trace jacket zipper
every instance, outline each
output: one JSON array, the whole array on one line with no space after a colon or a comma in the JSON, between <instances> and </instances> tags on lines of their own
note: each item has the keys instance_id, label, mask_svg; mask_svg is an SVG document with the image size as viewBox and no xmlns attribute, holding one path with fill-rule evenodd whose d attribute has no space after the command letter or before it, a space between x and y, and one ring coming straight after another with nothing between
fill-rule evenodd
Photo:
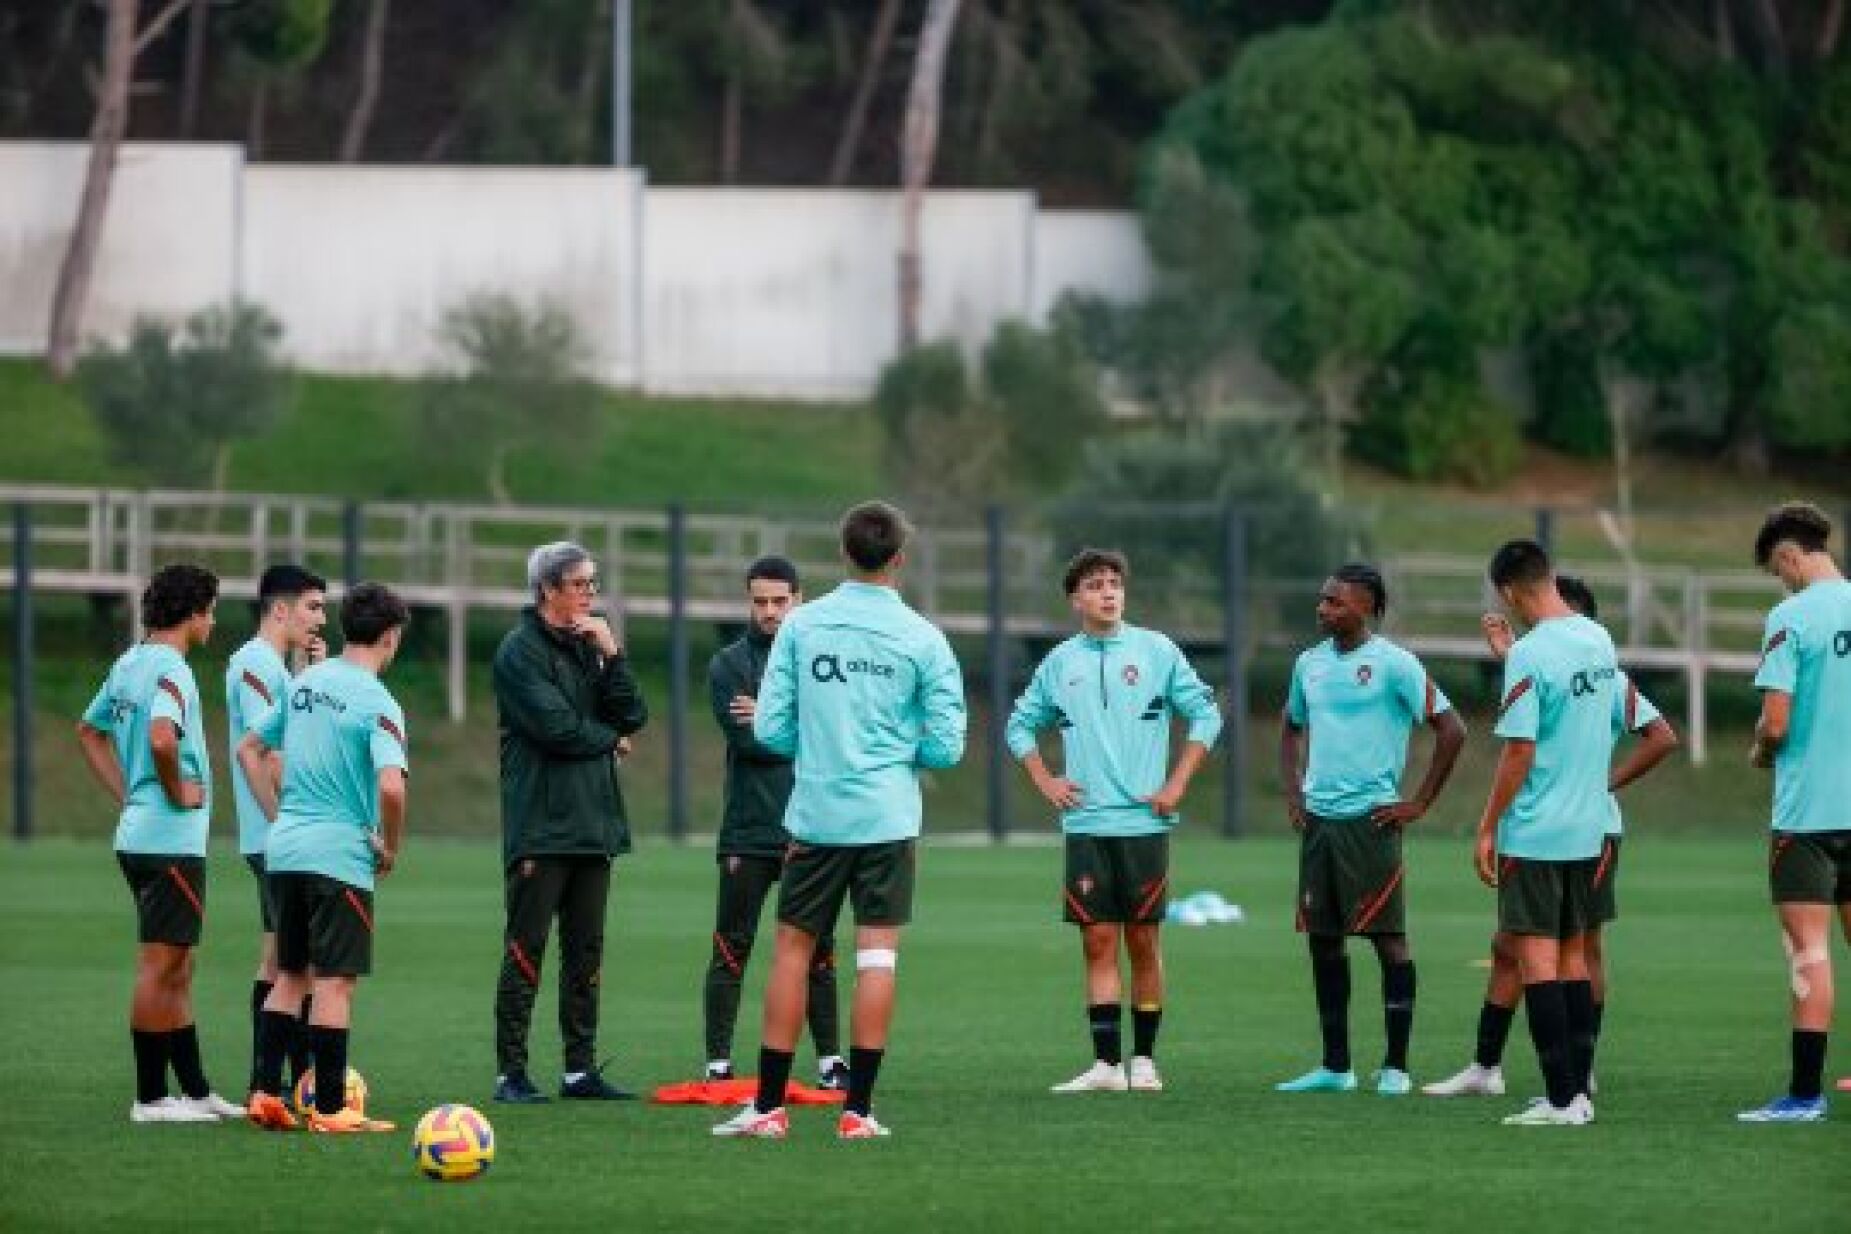
<instances>
[{"instance_id":1,"label":"jacket zipper","mask_svg":"<svg viewBox=\"0 0 1851 1234\"><path fill-rule=\"evenodd\" d=\"M1102 644L1099 650L1099 686L1101 698L1102 709L1109 709L1109 699L1106 682L1106 668L1107 648Z\"/></svg>"}]
</instances>

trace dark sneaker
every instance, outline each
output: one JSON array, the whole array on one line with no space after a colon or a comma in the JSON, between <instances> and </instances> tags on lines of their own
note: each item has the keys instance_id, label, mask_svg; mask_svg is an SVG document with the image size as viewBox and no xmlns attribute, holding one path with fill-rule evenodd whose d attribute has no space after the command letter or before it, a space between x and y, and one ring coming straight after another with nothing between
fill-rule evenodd
<instances>
[{"instance_id":1,"label":"dark sneaker","mask_svg":"<svg viewBox=\"0 0 1851 1234\"><path fill-rule=\"evenodd\" d=\"M848 1065L838 1058L833 1060L819 1071L818 1089L828 1091L847 1091L850 1081L850 1073Z\"/></svg>"},{"instance_id":2,"label":"dark sneaker","mask_svg":"<svg viewBox=\"0 0 1851 1234\"><path fill-rule=\"evenodd\" d=\"M636 1093L616 1087L605 1080L600 1066L581 1074L577 1080L567 1081L562 1078L559 1094L561 1098L569 1100L625 1101L638 1099Z\"/></svg>"},{"instance_id":3,"label":"dark sneaker","mask_svg":"<svg viewBox=\"0 0 1851 1234\"><path fill-rule=\"evenodd\" d=\"M736 1077L733 1068L730 1064L710 1063L706 1067L704 1076L705 1082L730 1082Z\"/></svg>"},{"instance_id":4,"label":"dark sneaker","mask_svg":"<svg viewBox=\"0 0 1851 1234\"><path fill-rule=\"evenodd\" d=\"M551 1099L538 1090L524 1072L516 1072L498 1078L494 1094L494 1100L501 1103L524 1104L546 1103Z\"/></svg>"}]
</instances>

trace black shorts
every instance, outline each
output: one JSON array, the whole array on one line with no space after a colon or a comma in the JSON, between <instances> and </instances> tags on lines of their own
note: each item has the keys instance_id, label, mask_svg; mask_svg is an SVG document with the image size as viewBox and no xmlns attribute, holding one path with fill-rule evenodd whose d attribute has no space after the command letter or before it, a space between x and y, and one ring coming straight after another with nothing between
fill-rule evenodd
<instances>
[{"instance_id":1,"label":"black shorts","mask_svg":"<svg viewBox=\"0 0 1851 1234\"><path fill-rule=\"evenodd\" d=\"M318 976L362 976L372 971L373 893L324 875L304 872L273 872L268 875L276 911L276 945L278 969L296 974L315 969Z\"/></svg>"},{"instance_id":2,"label":"black shorts","mask_svg":"<svg viewBox=\"0 0 1851 1234\"><path fill-rule=\"evenodd\" d=\"M1622 839L1621 835L1608 835L1604 840L1601 854L1593 876L1593 913L1595 926L1603 925L1617 919L1617 874L1620 862Z\"/></svg>"},{"instance_id":3,"label":"black shorts","mask_svg":"<svg viewBox=\"0 0 1851 1234\"><path fill-rule=\"evenodd\" d=\"M263 934L274 934L276 930L276 920L275 905L266 870L266 858L262 853L245 854L245 861L255 878Z\"/></svg>"},{"instance_id":4,"label":"black shorts","mask_svg":"<svg viewBox=\"0 0 1851 1234\"><path fill-rule=\"evenodd\" d=\"M1297 928L1302 932L1322 936L1401 934L1406 933L1405 877L1400 828L1378 826L1369 816L1345 820L1309 815L1301 843Z\"/></svg>"},{"instance_id":5,"label":"black shorts","mask_svg":"<svg viewBox=\"0 0 1851 1234\"><path fill-rule=\"evenodd\" d=\"M1498 929L1507 934L1547 937L1562 940L1578 936L1598 925L1595 900L1595 877L1601 858L1564 861L1551 861L1500 855L1498 869Z\"/></svg>"},{"instance_id":6,"label":"black shorts","mask_svg":"<svg viewBox=\"0 0 1851 1234\"><path fill-rule=\"evenodd\" d=\"M1169 835L1163 833L1124 837L1072 834L1065 837L1065 874L1063 890L1063 919L1078 925L1107 924L1157 924L1165 918L1169 885Z\"/></svg>"},{"instance_id":7,"label":"black shorts","mask_svg":"<svg viewBox=\"0 0 1851 1234\"><path fill-rule=\"evenodd\" d=\"M844 900L851 902L857 926L898 928L911 920L916 871L916 842L911 839L860 846L829 846L793 842L786 853L778 903L778 920L821 938L833 932Z\"/></svg>"},{"instance_id":8,"label":"black shorts","mask_svg":"<svg viewBox=\"0 0 1851 1234\"><path fill-rule=\"evenodd\" d=\"M206 891L206 863L204 857L117 852L119 865L136 903L139 942L191 948L200 944Z\"/></svg>"},{"instance_id":9,"label":"black shorts","mask_svg":"<svg viewBox=\"0 0 1851 1234\"><path fill-rule=\"evenodd\" d=\"M1844 905L1851 902L1851 830L1824 832L1774 832L1770 849L1770 888L1774 903L1808 903Z\"/></svg>"}]
</instances>

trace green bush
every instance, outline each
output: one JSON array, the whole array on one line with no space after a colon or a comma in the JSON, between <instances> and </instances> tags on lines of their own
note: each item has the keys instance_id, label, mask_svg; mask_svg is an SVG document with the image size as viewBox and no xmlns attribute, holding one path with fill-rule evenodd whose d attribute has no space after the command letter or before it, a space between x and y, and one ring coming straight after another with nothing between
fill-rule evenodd
<instances>
[{"instance_id":1,"label":"green bush","mask_svg":"<svg viewBox=\"0 0 1851 1234\"><path fill-rule=\"evenodd\" d=\"M1410 478L1423 481L1456 481L1477 487L1491 487L1511 477L1521 461L1521 435L1515 412L1490 395L1467 360L1456 353L1447 356L1445 345L1430 340L1397 356L1399 362L1383 366L1365 386L1362 398L1363 416L1353 437L1354 448L1363 457Z\"/></svg>"}]
</instances>

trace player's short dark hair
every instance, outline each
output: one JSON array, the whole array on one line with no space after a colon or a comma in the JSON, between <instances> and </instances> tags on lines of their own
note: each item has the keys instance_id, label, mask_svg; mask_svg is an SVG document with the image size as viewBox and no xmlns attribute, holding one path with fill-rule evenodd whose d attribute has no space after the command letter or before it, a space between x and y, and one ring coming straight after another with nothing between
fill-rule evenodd
<instances>
[{"instance_id":1,"label":"player's short dark hair","mask_svg":"<svg viewBox=\"0 0 1851 1234\"><path fill-rule=\"evenodd\" d=\"M141 623L149 631L160 631L174 628L212 607L218 597L219 581L216 575L203 567L182 563L165 566L151 577L140 599Z\"/></svg>"},{"instance_id":2,"label":"player's short dark hair","mask_svg":"<svg viewBox=\"0 0 1851 1234\"><path fill-rule=\"evenodd\" d=\"M259 580L258 597L260 608L267 609L271 603L279 601L294 601L307 592L328 590L326 579L297 564L279 564L267 568Z\"/></svg>"},{"instance_id":3,"label":"player's short dark hair","mask_svg":"<svg viewBox=\"0 0 1851 1234\"><path fill-rule=\"evenodd\" d=\"M1339 566L1330 577L1339 582L1362 588L1371 594L1374 616L1379 619L1385 614L1388 604L1388 598L1385 581L1379 570L1367 563L1353 562Z\"/></svg>"},{"instance_id":4,"label":"player's short dark hair","mask_svg":"<svg viewBox=\"0 0 1851 1234\"><path fill-rule=\"evenodd\" d=\"M888 503L873 501L853 506L844 516L841 526L841 541L844 553L856 568L866 573L876 573L886 568L904 550L911 533L911 528L903 512Z\"/></svg>"},{"instance_id":5,"label":"player's short dark hair","mask_svg":"<svg viewBox=\"0 0 1851 1234\"><path fill-rule=\"evenodd\" d=\"M1552 570L1551 559L1546 549L1534 540L1519 539L1506 542L1493 556L1487 571L1493 586L1499 589L1510 586L1536 586L1548 579Z\"/></svg>"},{"instance_id":6,"label":"player's short dark hair","mask_svg":"<svg viewBox=\"0 0 1851 1234\"><path fill-rule=\"evenodd\" d=\"M744 578L749 589L752 582L759 580L785 582L794 593L801 590L799 573L794 563L784 557L776 555L767 555L757 559L749 567Z\"/></svg>"},{"instance_id":7,"label":"player's short dark hair","mask_svg":"<svg viewBox=\"0 0 1851 1234\"><path fill-rule=\"evenodd\" d=\"M363 646L375 646L390 630L408 625L410 616L408 606L394 591L381 583L363 582L350 589L341 602L340 623L345 642Z\"/></svg>"},{"instance_id":8,"label":"player's short dark hair","mask_svg":"<svg viewBox=\"0 0 1851 1234\"><path fill-rule=\"evenodd\" d=\"M1754 557L1757 567L1766 568L1777 546L1783 542L1791 542L1807 553L1824 552L1832 530L1830 518L1812 503L1792 502L1780 505L1769 511L1755 540Z\"/></svg>"},{"instance_id":9,"label":"player's short dark hair","mask_svg":"<svg viewBox=\"0 0 1851 1234\"><path fill-rule=\"evenodd\" d=\"M1128 558L1120 551L1087 547L1082 549L1071 558L1063 573L1062 583L1065 594L1072 596L1084 581L1093 574L1109 571L1117 574L1122 583L1129 580Z\"/></svg>"},{"instance_id":10,"label":"player's short dark hair","mask_svg":"<svg viewBox=\"0 0 1851 1234\"><path fill-rule=\"evenodd\" d=\"M1586 582L1577 576L1562 574L1556 578L1557 590L1563 600L1569 607L1585 617L1597 620L1599 615L1599 607L1593 592Z\"/></svg>"}]
</instances>

